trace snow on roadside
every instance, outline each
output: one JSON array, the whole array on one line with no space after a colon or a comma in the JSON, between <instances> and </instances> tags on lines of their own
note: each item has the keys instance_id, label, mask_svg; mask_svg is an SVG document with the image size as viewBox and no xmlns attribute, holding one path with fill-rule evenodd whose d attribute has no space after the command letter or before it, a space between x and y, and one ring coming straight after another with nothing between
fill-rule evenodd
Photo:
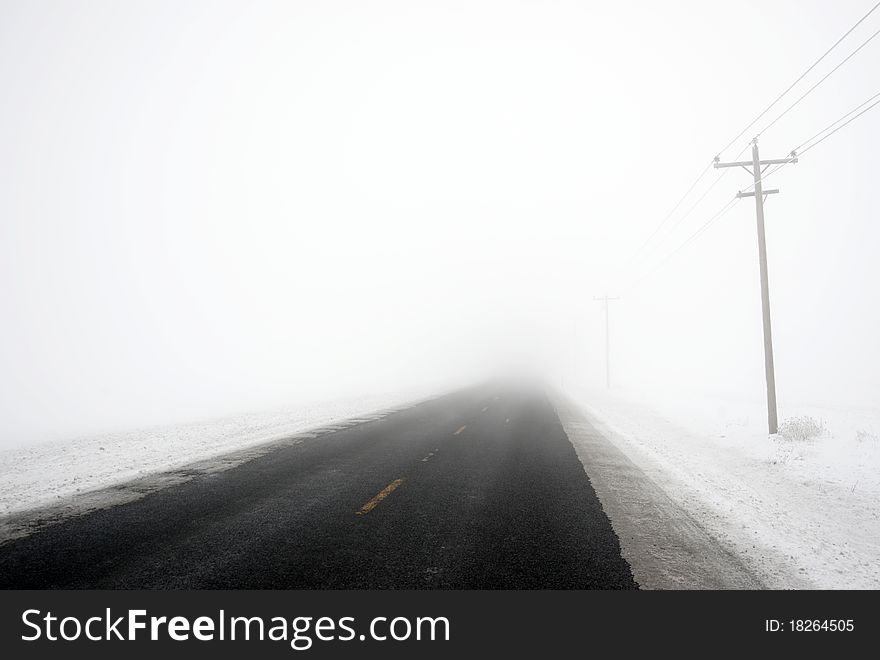
<instances>
[{"instance_id":1,"label":"snow on roadside","mask_svg":"<svg viewBox=\"0 0 880 660\"><path fill-rule=\"evenodd\" d=\"M631 392L610 394L604 390L578 389L567 393L605 427L611 440L706 529L751 564L771 588L790 588L806 579L819 588L879 588L880 580L880 409L781 405L780 421L793 421L793 437L767 436L765 411L759 403L740 403L669 393L662 399L652 399L652 408L638 401L646 399ZM818 434L811 438L797 437L802 426L811 427L811 419L818 423Z\"/></svg>"},{"instance_id":2,"label":"snow on roadside","mask_svg":"<svg viewBox=\"0 0 880 660\"><path fill-rule=\"evenodd\" d=\"M406 404L428 395L411 392L350 398L266 412L245 414L191 423L80 438L0 451L0 516L58 502L67 497L120 483L149 474L169 470L203 459L251 446L334 422Z\"/></svg>"}]
</instances>

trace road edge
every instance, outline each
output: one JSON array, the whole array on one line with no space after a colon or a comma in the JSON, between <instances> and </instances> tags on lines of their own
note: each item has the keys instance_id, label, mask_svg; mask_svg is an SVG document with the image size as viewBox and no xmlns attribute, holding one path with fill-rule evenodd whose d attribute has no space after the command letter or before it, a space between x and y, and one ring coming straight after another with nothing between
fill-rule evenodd
<instances>
[{"instance_id":1,"label":"road edge","mask_svg":"<svg viewBox=\"0 0 880 660\"><path fill-rule=\"evenodd\" d=\"M747 563L713 536L627 457L600 429L602 423L561 392L548 392L551 402L620 541L621 550L641 588L653 590L762 589L767 587Z\"/></svg>"}]
</instances>

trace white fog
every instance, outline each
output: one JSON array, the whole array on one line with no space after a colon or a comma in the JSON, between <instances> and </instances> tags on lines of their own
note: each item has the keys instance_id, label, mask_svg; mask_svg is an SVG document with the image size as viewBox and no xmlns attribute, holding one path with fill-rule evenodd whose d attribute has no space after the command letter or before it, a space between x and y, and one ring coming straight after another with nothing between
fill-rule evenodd
<instances>
[{"instance_id":1,"label":"white fog","mask_svg":"<svg viewBox=\"0 0 880 660\"><path fill-rule=\"evenodd\" d=\"M536 362L552 382L604 384L604 319L596 295L620 296L611 306L612 382L642 392L680 390L762 402L764 382L754 202L745 198L701 236L652 272L659 263L751 179L743 170L730 170L673 233L674 217L644 251L636 252L717 151L825 50L867 9L864 2L791 1L762 3L400 2L178 2L2 3L0 27L0 296L0 437L5 447L351 396L444 386L489 376L509 358ZM868 113L769 181L782 190L765 205L779 401L876 406L880 389L880 312L875 302L880 270L872 161L879 125ZM777 158L870 96L880 50L872 42L759 139L762 157ZM866 23L823 63L823 74L873 32ZM764 122L788 105L782 102L721 157L731 161ZM697 193L718 175L710 170Z\"/></svg>"}]
</instances>

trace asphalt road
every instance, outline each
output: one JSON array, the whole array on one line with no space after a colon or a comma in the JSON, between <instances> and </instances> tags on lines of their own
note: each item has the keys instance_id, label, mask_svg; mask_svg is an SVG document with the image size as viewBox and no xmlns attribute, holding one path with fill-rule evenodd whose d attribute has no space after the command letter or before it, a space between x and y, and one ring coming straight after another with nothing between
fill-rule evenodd
<instances>
[{"instance_id":1,"label":"asphalt road","mask_svg":"<svg viewBox=\"0 0 880 660\"><path fill-rule=\"evenodd\" d=\"M0 588L337 588L594 589L637 588L610 523L550 403L540 392L487 386L454 393L381 418L274 451L224 472L203 476L150 494L138 500L72 518L0 546Z\"/></svg>"}]
</instances>

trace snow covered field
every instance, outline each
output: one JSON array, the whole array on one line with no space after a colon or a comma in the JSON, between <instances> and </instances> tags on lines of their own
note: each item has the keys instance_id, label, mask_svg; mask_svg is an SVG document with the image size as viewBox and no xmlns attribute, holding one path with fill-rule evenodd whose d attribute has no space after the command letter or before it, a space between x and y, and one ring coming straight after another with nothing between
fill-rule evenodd
<instances>
[{"instance_id":1,"label":"snow covered field","mask_svg":"<svg viewBox=\"0 0 880 660\"><path fill-rule=\"evenodd\" d=\"M652 407L643 404L644 394L578 388L567 393L603 425L606 435L659 485L714 535L753 565L768 586L775 588L814 586L818 588L879 588L880 580L880 409L780 405L780 435L767 437L765 409L760 403L734 403L672 392L651 399Z\"/></svg>"},{"instance_id":2,"label":"snow covered field","mask_svg":"<svg viewBox=\"0 0 880 660\"><path fill-rule=\"evenodd\" d=\"M425 393L407 392L342 399L287 409L240 415L177 425L53 442L0 451L0 516L58 502L67 497L127 481L132 479L182 466L203 459L267 442L323 425L404 405L423 398Z\"/></svg>"}]
</instances>

